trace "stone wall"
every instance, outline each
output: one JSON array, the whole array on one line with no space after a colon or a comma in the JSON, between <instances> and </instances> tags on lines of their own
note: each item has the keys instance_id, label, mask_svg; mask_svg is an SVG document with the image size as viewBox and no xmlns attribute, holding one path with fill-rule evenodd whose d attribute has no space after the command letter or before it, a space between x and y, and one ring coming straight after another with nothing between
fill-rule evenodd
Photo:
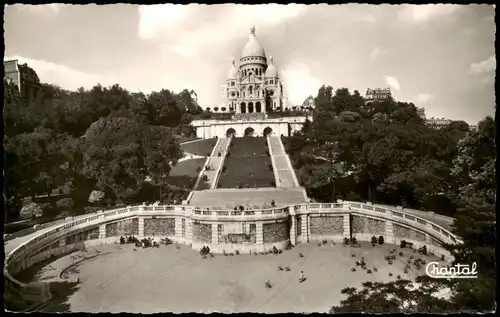
<instances>
[{"instance_id":1,"label":"stone wall","mask_svg":"<svg viewBox=\"0 0 500 317\"><path fill-rule=\"evenodd\" d=\"M137 218L133 218L131 219L127 219L113 223L106 224L106 237L124 236L133 235L138 235L139 231L138 229L139 227L138 219Z\"/></svg>"},{"instance_id":2,"label":"stone wall","mask_svg":"<svg viewBox=\"0 0 500 317\"><path fill-rule=\"evenodd\" d=\"M144 219L144 236L175 236L175 218L157 218L155 219Z\"/></svg>"},{"instance_id":3,"label":"stone wall","mask_svg":"<svg viewBox=\"0 0 500 317\"><path fill-rule=\"evenodd\" d=\"M352 216L352 224L351 222L352 229L352 233L365 233L365 229L366 219L365 217L356 216Z\"/></svg>"},{"instance_id":4,"label":"stone wall","mask_svg":"<svg viewBox=\"0 0 500 317\"><path fill-rule=\"evenodd\" d=\"M384 235L386 230L385 228L386 224L386 221L376 219L366 218L367 224L367 233L368 233L376 235Z\"/></svg>"},{"instance_id":5,"label":"stone wall","mask_svg":"<svg viewBox=\"0 0 500 317\"><path fill-rule=\"evenodd\" d=\"M401 239L408 239L420 241L424 242L426 241L425 236L426 235L413 229L407 228L395 223L393 225L393 232L395 237Z\"/></svg>"},{"instance_id":6,"label":"stone wall","mask_svg":"<svg viewBox=\"0 0 500 317\"><path fill-rule=\"evenodd\" d=\"M68 245L72 244L89 240L92 240L99 239L99 227L95 226L78 233L72 234L66 237L66 245ZM51 246L47 246L47 247L40 251L44 252Z\"/></svg>"},{"instance_id":7,"label":"stone wall","mask_svg":"<svg viewBox=\"0 0 500 317\"><path fill-rule=\"evenodd\" d=\"M437 240L431 237L430 240L430 244L437 247L443 247L442 243L441 243Z\"/></svg>"},{"instance_id":8,"label":"stone wall","mask_svg":"<svg viewBox=\"0 0 500 317\"><path fill-rule=\"evenodd\" d=\"M193 223L192 230L192 234L194 242L212 243L212 225L210 224L197 223Z\"/></svg>"},{"instance_id":9,"label":"stone wall","mask_svg":"<svg viewBox=\"0 0 500 317\"><path fill-rule=\"evenodd\" d=\"M329 235L343 235L343 216L330 216L326 217L310 217L310 231L312 235L328 236Z\"/></svg>"},{"instance_id":10,"label":"stone wall","mask_svg":"<svg viewBox=\"0 0 500 317\"><path fill-rule=\"evenodd\" d=\"M280 223L263 224L263 242L266 243L271 243L284 241L288 239L289 239L288 223L286 222L278 222Z\"/></svg>"}]
</instances>

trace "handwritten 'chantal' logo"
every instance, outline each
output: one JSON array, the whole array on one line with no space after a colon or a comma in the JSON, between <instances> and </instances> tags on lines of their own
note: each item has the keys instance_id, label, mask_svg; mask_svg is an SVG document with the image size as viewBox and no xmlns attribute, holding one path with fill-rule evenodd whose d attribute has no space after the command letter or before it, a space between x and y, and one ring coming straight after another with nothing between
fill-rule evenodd
<instances>
[{"instance_id":1,"label":"handwritten 'chantal' logo","mask_svg":"<svg viewBox=\"0 0 500 317\"><path fill-rule=\"evenodd\" d=\"M443 267L439 267L440 262L429 262L426 267L426 274L432 278L444 278L449 279L454 278L466 279L477 278L477 273L476 269L478 264L475 261L472 265L462 264L457 264L454 266Z\"/></svg>"}]
</instances>

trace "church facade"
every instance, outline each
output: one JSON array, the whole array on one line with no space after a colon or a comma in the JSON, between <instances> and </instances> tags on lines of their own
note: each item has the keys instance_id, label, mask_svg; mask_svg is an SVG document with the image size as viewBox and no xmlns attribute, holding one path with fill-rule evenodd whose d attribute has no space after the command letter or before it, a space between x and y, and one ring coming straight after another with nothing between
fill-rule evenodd
<instances>
[{"instance_id":1,"label":"church facade","mask_svg":"<svg viewBox=\"0 0 500 317\"><path fill-rule=\"evenodd\" d=\"M281 80L277 69L271 56L266 56L265 50L258 40L255 34L255 28L251 27L249 39L242 52L238 65L233 58L232 66L229 70L225 86L221 89L223 103L223 107L238 114L251 113L265 113L271 111L281 111L286 107L284 86Z\"/></svg>"}]
</instances>

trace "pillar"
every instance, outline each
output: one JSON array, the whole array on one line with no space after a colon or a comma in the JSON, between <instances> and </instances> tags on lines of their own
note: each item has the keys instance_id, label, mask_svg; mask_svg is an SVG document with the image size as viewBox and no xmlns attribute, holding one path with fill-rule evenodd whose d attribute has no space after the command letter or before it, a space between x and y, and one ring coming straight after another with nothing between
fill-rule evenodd
<instances>
[{"instance_id":1,"label":"pillar","mask_svg":"<svg viewBox=\"0 0 500 317\"><path fill-rule=\"evenodd\" d=\"M185 223L186 229L186 234L185 238L187 243L192 244L192 219L186 217Z\"/></svg>"},{"instance_id":2,"label":"pillar","mask_svg":"<svg viewBox=\"0 0 500 317\"><path fill-rule=\"evenodd\" d=\"M306 242L305 243L309 242L310 233L309 222L309 215L307 214L301 216L301 225L302 241Z\"/></svg>"},{"instance_id":3,"label":"pillar","mask_svg":"<svg viewBox=\"0 0 500 317\"><path fill-rule=\"evenodd\" d=\"M290 237L290 241L292 245L296 245L296 240L297 236L296 231L297 222L296 217L297 216L293 215L291 217L291 222Z\"/></svg>"},{"instance_id":4,"label":"pillar","mask_svg":"<svg viewBox=\"0 0 500 317\"><path fill-rule=\"evenodd\" d=\"M99 225L99 238L100 244L105 244L106 234L106 223Z\"/></svg>"},{"instance_id":5,"label":"pillar","mask_svg":"<svg viewBox=\"0 0 500 317\"><path fill-rule=\"evenodd\" d=\"M262 222L258 222L256 225L256 244L258 245L262 245L264 244L263 233L263 224Z\"/></svg>"},{"instance_id":6,"label":"pillar","mask_svg":"<svg viewBox=\"0 0 500 317\"><path fill-rule=\"evenodd\" d=\"M388 240L383 242L387 243L396 243L395 238L393 231L393 225L392 221L386 220L385 230L386 240Z\"/></svg>"},{"instance_id":7,"label":"pillar","mask_svg":"<svg viewBox=\"0 0 500 317\"><path fill-rule=\"evenodd\" d=\"M140 216L138 218L138 236L141 238L145 237L144 236L144 218Z\"/></svg>"},{"instance_id":8,"label":"pillar","mask_svg":"<svg viewBox=\"0 0 500 317\"><path fill-rule=\"evenodd\" d=\"M350 214L348 213L346 214L344 214L343 229L343 236L348 238L349 240L350 236L350 223L349 218Z\"/></svg>"},{"instance_id":9,"label":"pillar","mask_svg":"<svg viewBox=\"0 0 500 317\"><path fill-rule=\"evenodd\" d=\"M213 223L211 224L212 228L212 244L217 245L219 244L218 237L217 223Z\"/></svg>"},{"instance_id":10,"label":"pillar","mask_svg":"<svg viewBox=\"0 0 500 317\"><path fill-rule=\"evenodd\" d=\"M182 238L182 219L181 217L177 217L176 219L175 217L175 237L180 238Z\"/></svg>"}]
</instances>

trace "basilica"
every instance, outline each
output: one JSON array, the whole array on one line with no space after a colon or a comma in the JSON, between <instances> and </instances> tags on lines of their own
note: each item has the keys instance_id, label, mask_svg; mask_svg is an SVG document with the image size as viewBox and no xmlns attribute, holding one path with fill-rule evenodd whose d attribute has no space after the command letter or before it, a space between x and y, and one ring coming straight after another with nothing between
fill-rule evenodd
<instances>
[{"instance_id":1,"label":"basilica","mask_svg":"<svg viewBox=\"0 0 500 317\"><path fill-rule=\"evenodd\" d=\"M238 65L234 59L233 60L231 69L229 70L226 82L223 86L222 93L223 106L237 114L254 113L264 113L272 111L280 111L286 108L284 87L272 57L266 55L265 50L256 37L255 32L255 26L250 29L249 39L243 50Z\"/></svg>"}]
</instances>

